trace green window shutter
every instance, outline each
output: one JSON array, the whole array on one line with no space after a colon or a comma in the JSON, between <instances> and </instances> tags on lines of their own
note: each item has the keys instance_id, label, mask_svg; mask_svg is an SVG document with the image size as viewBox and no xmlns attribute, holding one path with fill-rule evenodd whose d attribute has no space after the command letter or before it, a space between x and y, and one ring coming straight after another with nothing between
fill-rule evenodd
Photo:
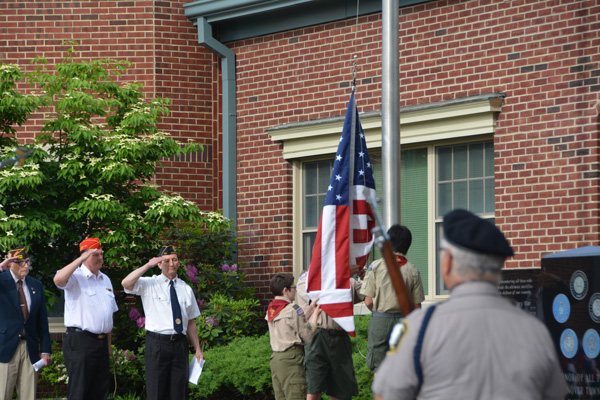
<instances>
[{"instance_id":1,"label":"green window shutter","mask_svg":"<svg viewBox=\"0 0 600 400\"><path fill-rule=\"evenodd\" d=\"M408 150L402 151L401 162L401 223L409 228L412 234L412 244L406 257L419 269L424 287L425 295L428 295L428 215L427 148L420 149Z\"/></svg>"}]
</instances>

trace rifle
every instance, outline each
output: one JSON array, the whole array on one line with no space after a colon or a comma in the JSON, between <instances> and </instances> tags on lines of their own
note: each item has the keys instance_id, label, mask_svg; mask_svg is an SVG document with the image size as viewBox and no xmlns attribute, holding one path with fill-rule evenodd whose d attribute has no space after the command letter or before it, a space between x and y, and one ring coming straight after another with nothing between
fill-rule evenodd
<instances>
[{"instance_id":1,"label":"rifle","mask_svg":"<svg viewBox=\"0 0 600 400\"><path fill-rule=\"evenodd\" d=\"M382 220L377 207L373 199L366 199L376 219L377 225L373 230L374 235L378 232L380 236L376 241L385 261L396 295L399 307L404 318L413 311L415 307L409 295L400 272L400 268L393 250L390 238L385 229L384 231Z\"/></svg>"}]
</instances>

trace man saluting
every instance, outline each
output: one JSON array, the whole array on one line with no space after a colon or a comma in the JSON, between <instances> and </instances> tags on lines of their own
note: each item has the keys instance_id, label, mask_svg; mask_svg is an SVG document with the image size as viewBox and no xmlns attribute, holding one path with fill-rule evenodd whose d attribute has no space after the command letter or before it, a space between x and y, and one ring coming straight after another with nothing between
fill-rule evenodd
<instances>
[{"instance_id":1,"label":"man saluting","mask_svg":"<svg viewBox=\"0 0 600 400\"><path fill-rule=\"evenodd\" d=\"M54 282L58 288L65 291L64 323L67 328L63 345L63 353L68 376L67 396L69 400L107 400L109 389L109 357L113 324L113 313L118 310L111 281L105 274L100 271L103 265L103 251L99 238L87 238L80 243L80 256L57 272L54 278Z\"/></svg>"},{"instance_id":2,"label":"man saluting","mask_svg":"<svg viewBox=\"0 0 600 400\"><path fill-rule=\"evenodd\" d=\"M160 249L158 257L153 258L143 266L130 273L122 282L125 292L141 296L145 317L146 339L145 359L147 398L151 400L162 400L166 399L177 400L187 398L189 366L186 334L195 350L195 356L199 362L203 357L194 320L201 315L192 288L176 276L181 263L176 250L171 244L166 244ZM162 273L151 277L142 277L143 273L158 265Z\"/></svg>"}]
</instances>

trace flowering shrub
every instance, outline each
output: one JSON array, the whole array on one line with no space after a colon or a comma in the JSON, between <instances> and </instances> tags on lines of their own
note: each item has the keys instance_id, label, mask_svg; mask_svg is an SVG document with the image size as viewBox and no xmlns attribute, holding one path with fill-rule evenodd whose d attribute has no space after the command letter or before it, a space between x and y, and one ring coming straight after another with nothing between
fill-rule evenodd
<instances>
[{"instance_id":1,"label":"flowering shrub","mask_svg":"<svg viewBox=\"0 0 600 400\"><path fill-rule=\"evenodd\" d=\"M140 349L137 353L130 350L122 350L113 345L110 360L110 372L113 377L110 390L113 396L145 392L144 360L143 349ZM52 361L48 367L45 367L40 370L40 382L45 382L54 389L54 395L60 397L66 394L66 385L68 382L68 377L63 355L62 350L58 342L53 342L52 349Z\"/></svg>"}]
</instances>

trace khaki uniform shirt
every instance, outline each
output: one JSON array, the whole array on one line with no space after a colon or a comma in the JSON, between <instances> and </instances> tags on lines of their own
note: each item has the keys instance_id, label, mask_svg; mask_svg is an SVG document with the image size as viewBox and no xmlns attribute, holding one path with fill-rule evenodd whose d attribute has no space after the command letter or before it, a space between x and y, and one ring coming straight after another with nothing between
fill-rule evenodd
<instances>
[{"instance_id":1,"label":"khaki uniform shirt","mask_svg":"<svg viewBox=\"0 0 600 400\"><path fill-rule=\"evenodd\" d=\"M296 305L290 302L272 321L268 321L271 347L274 352L281 352L286 350L294 345L298 344L302 345L311 340L315 333L316 329L312 329L305 316L303 310ZM276 296L275 299L290 301L282 296Z\"/></svg>"},{"instance_id":2,"label":"khaki uniform shirt","mask_svg":"<svg viewBox=\"0 0 600 400\"><path fill-rule=\"evenodd\" d=\"M308 306L310 299L306 293L307 277L307 272L304 272L298 279L296 286L297 286L297 300L299 305L304 308ZM324 312L321 312L317 319L317 328L327 329L344 330L335 321ZM361 283L350 277L351 292L354 305L364 300L364 296L360 294Z\"/></svg>"},{"instance_id":3,"label":"khaki uniform shirt","mask_svg":"<svg viewBox=\"0 0 600 400\"><path fill-rule=\"evenodd\" d=\"M390 313L398 313L401 311L398 304L397 298L389 274L388 269L383 258L375 261L370 265L364 279L361 291L362 295L373 298L373 306L372 311ZM418 270L412 263L408 262L399 269L410 297L415 305L423 302L425 298L422 281Z\"/></svg>"},{"instance_id":4,"label":"khaki uniform shirt","mask_svg":"<svg viewBox=\"0 0 600 400\"><path fill-rule=\"evenodd\" d=\"M438 305L431 317L422 345L421 362L423 374L423 384L417 397L415 392L418 382L414 366L413 353L424 314L423 310L415 310L396 327L390 339L391 349L378 370L373 385L373 392L388 400L397 399L484 399L488 400L528 399L564 399L567 392L566 384L550 334L543 323L501 297L495 285L482 281L463 282L452 289L450 299Z\"/></svg>"}]
</instances>

